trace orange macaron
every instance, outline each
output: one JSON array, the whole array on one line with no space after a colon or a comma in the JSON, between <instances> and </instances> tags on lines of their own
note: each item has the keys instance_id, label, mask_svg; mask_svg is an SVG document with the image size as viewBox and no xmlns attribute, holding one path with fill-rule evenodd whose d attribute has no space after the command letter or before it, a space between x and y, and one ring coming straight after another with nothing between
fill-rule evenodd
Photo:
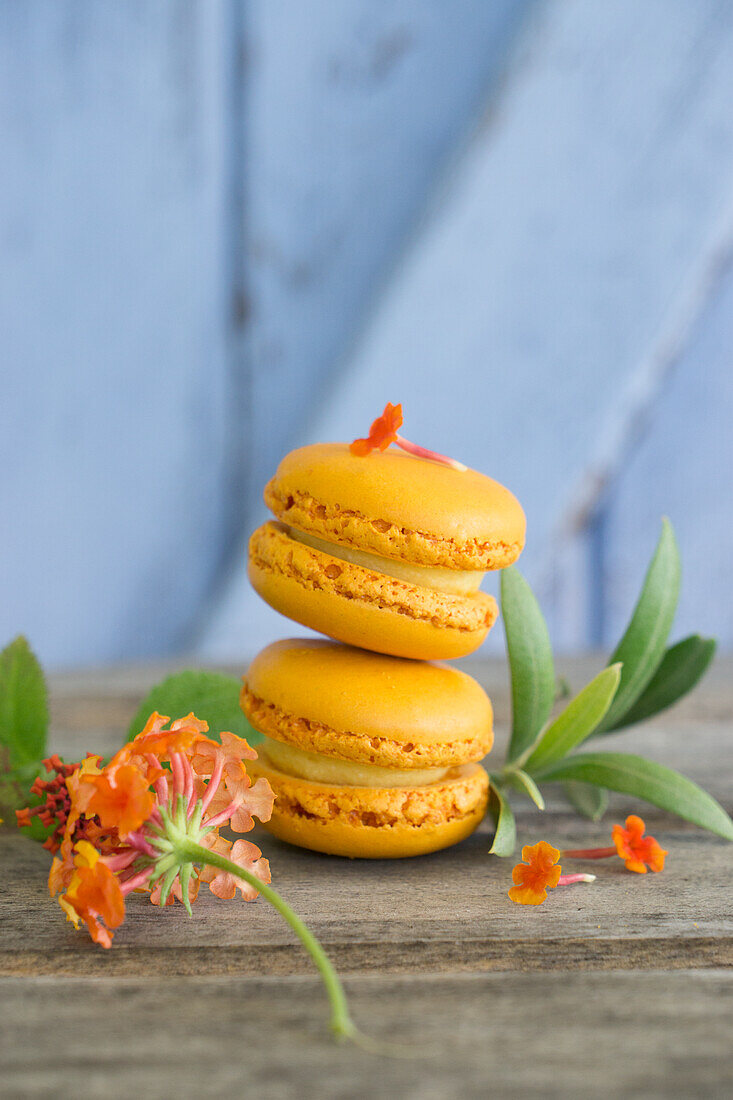
<instances>
[{"instance_id":1,"label":"orange macaron","mask_svg":"<svg viewBox=\"0 0 733 1100\"><path fill-rule=\"evenodd\" d=\"M268 779L276 795L273 816L264 828L290 843L330 854L364 858L402 857L428 853L450 845L471 834L485 815L489 785L487 773L479 763L493 743L492 705L481 687L466 673L440 664L400 660L327 641L285 640L266 647L252 662L242 689L241 705L251 724L265 737L249 770Z\"/></svg>"},{"instance_id":2,"label":"orange macaron","mask_svg":"<svg viewBox=\"0 0 733 1100\"><path fill-rule=\"evenodd\" d=\"M265 490L264 500L277 519L263 525L250 537L249 576L256 591L277 610L297 622L346 643L395 656L429 660L462 657L476 650L498 615L495 599L479 589L485 571L503 568L517 559L525 542L525 516L513 493L489 477L469 469L457 469L394 449L362 456L353 453L347 444L333 443L303 447L285 456Z\"/></svg>"}]
</instances>

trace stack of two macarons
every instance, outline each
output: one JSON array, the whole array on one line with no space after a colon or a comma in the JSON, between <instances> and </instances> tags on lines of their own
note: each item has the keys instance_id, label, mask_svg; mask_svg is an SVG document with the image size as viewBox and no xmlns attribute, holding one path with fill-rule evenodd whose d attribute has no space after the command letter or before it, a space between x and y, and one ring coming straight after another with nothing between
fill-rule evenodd
<instances>
[{"instance_id":1,"label":"stack of two macarons","mask_svg":"<svg viewBox=\"0 0 733 1100\"><path fill-rule=\"evenodd\" d=\"M255 658L245 679L241 701L250 723L265 736L252 771L269 779L277 797L268 829L282 839L310 849L348 857L403 857L439 850L468 836L483 818L488 797L488 776L479 763L492 747L492 705L481 687L463 671L435 662L469 655L481 644L497 616L496 602L479 588L484 573L511 564L524 546L525 519L520 505L507 489L480 473L390 449L359 457L345 443L304 447L286 456L265 490L265 501L276 517L251 535L248 573L255 589L276 611L335 640L284 640L268 647Z\"/></svg>"}]
</instances>

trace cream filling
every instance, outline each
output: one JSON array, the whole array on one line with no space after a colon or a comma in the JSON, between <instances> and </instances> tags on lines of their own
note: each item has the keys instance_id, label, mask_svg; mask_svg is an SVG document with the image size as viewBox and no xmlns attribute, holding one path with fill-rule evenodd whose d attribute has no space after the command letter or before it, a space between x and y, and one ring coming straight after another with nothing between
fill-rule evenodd
<instances>
[{"instance_id":1,"label":"cream filling","mask_svg":"<svg viewBox=\"0 0 733 1100\"><path fill-rule=\"evenodd\" d=\"M288 526L288 535L295 540L338 559L346 561L369 570L378 572L415 585L456 595L471 595L479 589L485 574L484 571L454 570L443 567L423 566L386 558L380 555L331 543Z\"/></svg>"},{"instance_id":2,"label":"cream filling","mask_svg":"<svg viewBox=\"0 0 733 1100\"><path fill-rule=\"evenodd\" d=\"M409 787L424 786L441 780L450 769L446 768L406 769L387 768L375 765L345 761L308 751L266 737L258 747L258 754L286 774L311 781L335 786L386 787Z\"/></svg>"}]
</instances>

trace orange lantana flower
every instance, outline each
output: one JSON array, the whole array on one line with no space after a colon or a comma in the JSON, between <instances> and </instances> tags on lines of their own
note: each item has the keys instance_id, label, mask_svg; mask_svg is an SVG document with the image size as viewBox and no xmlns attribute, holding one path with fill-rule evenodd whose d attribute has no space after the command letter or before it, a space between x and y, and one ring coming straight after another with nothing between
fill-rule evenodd
<instances>
[{"instance_id":1,"label":"orange lantana flower","mask_svg":"<svg viewBox=\"0 0 733 1100\"><path fill-rule=\"evenodd\" d=\"M358 456L365 456L377 449L384 451L394 442L398 441L398 430L403 424L402 404L394 405L388 402L382 414L374 420L370 428L368 437L354 440L350 446L351 453Z\"/></svg>"},{"instance_id":2,"label":"orange lantana flower","mask_svg":"<svg viewBox=\"0 0 733 1100\"><path fill-rule=\"evenodd\" d=\"M625 828L617 824L612 827L612 837L618 854L625 862L626 869L639 873L646 873L647 867L654 872L662 871L667 853L652 836L644 837L645 825L643 819L636 815L631 815L626 818Z\"/></svg>"},{"instance_id":3,"label":"orange lantana flower","mask_svg":"<svg viewBox=\"0 0 733 1100\"><path fill-rule=\"evenodd\" d=\"M215 834L209 834L203 841L203 846L224 856L256 876L264 883L271 883L271 877L268 860L262 858L262 853L256 845L242 839L235 841L233 845L225 838ZM238 888L244 900L251 901L257 897L257 890L241 878L211 866L205 866L200 873L200 881L207 882L212 893L224 900L233 900Z\"/></svg>"},{"instance_id":4,"label":"orange lantana flower","mask_svg":"<svg viewBox=\"0 0 733 1100\"><path fill-rule=\"evenodd\" d=\"M515 884L508 892L509 897L517 903L527 905L538 905L545 901L548 889L556 888L560 879L562 869L558 863L560 851L546 842L542 841L533 846L524 846L522 850L522 863L517 864L512 870L512 879Z\"/></svg>"},{"instance_id":5,"label":"orange lantana flower","mask_svg":"<svg viewBox=\"0 0 733 1100\"><path fill-rule=\"evenodd\" d=\"M253 844L233 844L218 835L223 826L243 833L254 826L254 815L265 821L270 817L275 796L263 776L252 786L243 761L257 758L245 740L225 731L220 744L203 735L208 726L191 714L162 729L169 719L154 713L142 732L101 769L99 757L90 757L65 778L69 811L58 859L53 860L48 888L77 927L83 919L96 941L107 948L111 943L111 931L124 920L124 897L133 892L148 892L154 905L181 901L190 912L201 882L209 882L213 893L232 898L237 887L247 901L258 895L257 886L238 875L253 876L262 883L270 883L269 864ZM183 839L203 857L208 853L234 861L221 878L217 869L206 876L195 866L202 861L179 850Z\"/></svg>"},{"instance_id":6,"label":"orange lantana flower","mask_svg":"<svg viewBox=\"0 0 733 1100\"><path fill-rule=\"evenodd\" d=\"M96 849L88 841L81 841L75 846L74 871L65 893L59 900L70 921L78 928L80 920L85 922L94 941L107 949L111 946L113 935L111 930L116 929L124 919L124 897L117 877L105 864Z\"/></svg>"},{"instance_id":7,"label":"orange lantana flower","mask_svg":"<svg viewBox=\"0 0 733 1100\"><path fill-rule=\"evenodd\" d=\"M143 756L150 754L165 758L176 752L186 752L197 742L210 740L203 735L209 730L208 723L195 717L193 713L173 722L168 731L161 728L171 719L154 711L140 733L130 742L121 749L111 761L112 765L125 762L134 756Z\"/></svg>"},{"instance_id":8,"label":"orange lantana flower","mask_svg":"<svg viewBox=\"0 0 733 1100\"><path fill-rule=\"evenodd\" d=\"M149 779L131 764L123 764L106 769L99 775L86 776L83 781L91 785L93 792L87 803L86 812L87 816L97 816L104 829L116 829L118 834L122 838L135 831L148 819L155 803L155 798L149 787Z\"/></svg>"}]
</instances>

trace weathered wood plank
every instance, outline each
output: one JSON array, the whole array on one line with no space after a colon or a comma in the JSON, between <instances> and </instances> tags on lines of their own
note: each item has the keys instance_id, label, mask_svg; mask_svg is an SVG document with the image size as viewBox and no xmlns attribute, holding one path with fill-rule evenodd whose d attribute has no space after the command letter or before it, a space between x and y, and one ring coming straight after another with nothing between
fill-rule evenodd
<instances>
[{"instance_id":1,"label":"weathered wood plank","mask_svg":"<svg viewBox=\"0 0 733 1100\"><path fill-rule=\"evenodd\" d=\"M677 628L680 633L699 632L719 636L727 646L733 637L733 609L726 595L730 590L733 477L733 373L728 352L733 334L733 256L729 254L727 268L656 406L645 436L609 492L601 522L605 576L604 585L603 627L608 638L622 629L622 617L633 601L640 574L637 546L652 546L659 532L658 515L668 514L677 528L684 569Z\"/></svg>"},{"instance_id":2,"label":"weathered wood plank","mask_svg":"<svg viewBox=\"0 0 733 1100\"><path fill-rule=\"evenodd\" d=\"M723 971L688 974L652 973L465 975L349 979L346 983L357 1022L369 1035L413 1048L414 1056L392 1058L338 1045L327 1035L325 998L316 981L303 979L76 980L2 979L0 987L4 1009L0 1048L4 1094L27 1098L82 1094L86 1097L182 1095L231 1096L235 1091L272 1100L336 1100L356 1096L427 1100L485 1100L486 1094L515 1098L609 1098L729 1097L733 1086L730 1039L733 975Z\"/></svg>"},{"instance_id":3,"label":"weathered wood plank","mask_svg":"<svg viewBox=\"0 0 733 1100\"><path fill-rule=\"evenodd\" d=\"M448 8L438 0L395 0L386 7L366 0L316 0L310 5L254 0L248 11L247 153L246 202L248 287L252 310L249 335L255 409L251 457L255 501L284 449L302 435L324 378L332 374L372 298L377 284L422 208L455 146L470 129L504 68L505 52L531 3L513 0L455 0Z\"/></svg>"},{"instance_id":4,"label":"weathered wood plank","mask_svg":"<svg viewBox=\"0 0 733 1100\"><path fill-rule=\"evenodd\" d=\"M66 923L45 889L49 858L40 847L6 829L0 844L0 994L4 1007L0 1057L4 1096L137 1094L228 1095L236 1089L285 1100L377 1095L412 1100L483 1099L488 1090L510 1097L729 1096L733 1083L729 1036L733 926L729 900L731 847L666 815L645 815L670 853L664 875L633 876L615 860L590 866L600 875L596 884L557 889L538 910L516 907L506 898L511 862L487 857L487 827L457 848L420 859L390 862L349 862L292 849L262 833L257 838L270 858L276 885L319 935L344 978L357 1024L375 1037L416 1047L416 1057L393 1059L340 1047L328 1037L326 999L306 954L267 905L220 902L204 890L189 920L180 907L157 912L142 896L133 898L112 950L105 953ZM54 748L114 747L146 686L160 677L161 668L52 677ZM676 765L681 751L708 757L703 770L717 766L727 784L730 770L719 765L730 727L730 662L721 661L696 698L644 730L643 741ZM522 840L550 839L560 847L607 842L608 824L592 825L566 813L526 811L518 818ZM498 662L472 666L505 705L504 671ZM564 669L581 683L594 664L584 659Z\"/></svg>"},{"instance_id":5,"label":"weathered wood plank","mask_svg":"<svg viewBox=\"0 0 733 1100\"><path fill-rule=\"evenodd\" d=\"M733 965L733 919L728 896L732 851L723 841L695 832L666 827L662 833L654 827L670 854L664 875L632 876L617 859L592 867L600 876L595 884L557 890L542 908L516 907L507 897L512 862L489 857L486 827L458 848L417 860L351 862L294 849L261 833L255 837L270 860L276 885L319 935L344 970L417 970L424 968L532 969ZM0 905L0 973L152 973L163 963L168 973L231 972L307 972L310 963L275 911L263 903L223 903L203 891L190 920L178 906L159 913L143 896L130 899L127 918L112 951L104 952L66 923L58 906L49 900L46 885L49 861L44 850L17 835L4 840L0 853L4 890ZM608 843L609 826L592 826L562 814L522 821L523 842L546 839L560 847Z\"/></svg>"},{"instance_id":6,"label":"weathered wood plank","mask_svg":"<svg viewBox=\"0 0 733 1100\"><path fill-rule=\"evenodd\" d=\"M0 406L0 499L4 521L0 641L25 630L49 665L165 653L179 646L214 582L232 517L227 500L228 427L224 269L227 200L226 61L230 44L222 22L224 4L161 0L156 3L13 3L0 3L0 320L3 384Z\"/></svg>"},{"instance_id":7,"label":"weathered wood plank","mask_svg":"<svg viewBox=\"0 0 733 1100\"><path fill-rule=\"evenodd\" d=\"M291 848L262 833L256 837L271 861L275 883L314 926L343 970L447 968L530 969L724 965L732 962L733 923L726 897L732 851L725 843L666 814L644 808L645 819L670 853L666 873L641 879L626 872L616 859L595 867L602 875L595 885L558 891L541 910L514 907L506 897L511 863L487 857L489 824L458 848L419 859L395 862L348 862ZM253 905L220 903L204 891L191 921L179 911L155 912L143 898L131 899L128 918L111 952L102 952L72 930L45 892L48 858L41 848L7 830L0 851L6 889L0 901L0 970L6 973L151 973L163 962L168 973L231 972L306 972L310 963L275 913L262 902ZM730 770L726 765L730 722L730 661L720 661L694 699L644 727L613 738L613 746L633 748L679 767L706 785L728 805L733 804ZM117 747L145 689L163 674L161 667L54 676L51 680L53 748L71 759L92 748L109 753ZM564 812L557 792L542 816L528 802L517 802L520 837L524 843L546 838L561 848L607 843L610 824L634 807L634 801L616 796L606 822L593 825ZM508 702L504 668L500 662L470 663L471 670L489 687L503 722L499 740L505 740ZM589 658L564 664L563 670L580 685L598 664Z\"/></svg>"},{"instance_id":8,"label":"weathered wood plank","mask_svg":"<svg viewBox=\"0 0 733 1100\"><path fill-rule=\"evenodd\" d=\"M590 610L597 580L576 567L568 584L555 584L568 555L568 532L557 533L578 487L626 413L636 369L728 204L733 173L733 126L728 105L733 95L733 10L712 0L673 6L661 0L616 0L602 5L558 2L545 5L526 55L512 68L498 110L491 112L443 194L442 202L401 264L359 347L322 404L321 415L312 427L313 438L354 438L388 399L406 403L406 434L498 477L516 492L528 513L528 544L521 563L548 609L554 634L568 650L588 645ZM685 537L690 483L710 482L709 465L693 444L679 451L687 470L684 492L673 493L674 465L661 461L646 471L661 487L652 497L659 506L666 491L679 505L674 518ZM646 509L645 528L658 519L647 498L648 477L634 477L635 508L622 560L626 571L632 551L644 564L634 517ZM715 600L709 577L702 571L688 582L690 601ZM710 526L690 519L692 545L700 544ZM731 621L720 611L719 625L731 639ZM496 630L487 642L489 649L500 644Z\"/></svg>"},{"instance_id":9,"label":"weathered wood plank","mask_svg":"<svg viewBox=\"0 0 733 1100\"><path fill-rule=\"evenodd\" d=\"M244 354L251 380L247 403L252 411L246 441L249 528L262 513L261 490L283 453L304 440L324 390L329 387L406 240L413 231L447 167L501 81L509 50L535 0L393 0L387 5L368 0L312 0L307 4L254 0L246 5L247 47L242 89L246 97L245 171L242 194L244 294ZM241 555L235 565L235 576L202 643L207 654L230 657L243 647L249 657L259 646L255 635L278 621L248 589Z\"/></svg>"}]
</instances>

